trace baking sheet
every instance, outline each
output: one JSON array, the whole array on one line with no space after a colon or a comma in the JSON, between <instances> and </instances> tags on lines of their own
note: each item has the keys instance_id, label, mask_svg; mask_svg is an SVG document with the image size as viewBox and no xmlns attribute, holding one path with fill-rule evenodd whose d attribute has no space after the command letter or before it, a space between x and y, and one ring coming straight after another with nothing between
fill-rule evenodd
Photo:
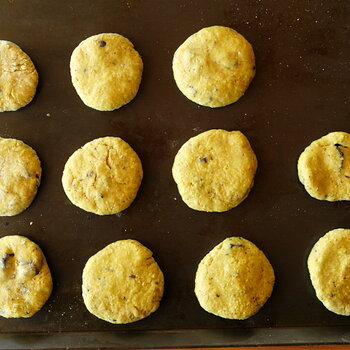
<instances>
[{"instance_id":1,"label":"baking sheet","mask_svg":"<svg viewBox=\"0 0 350 350\"><path fill-rule=\"evenodd\" d=\"M165 339L161 346L253 344L304 342L349 342L346 330L350 319L328 312L315 297L306 269L306 258L314 242L331 228L350 227L349 202L328 203L312 199L298 182L296 164L299 154L312 141L332 131L350 131L350 27L350 1L311 1L147 0L53 1L1 0L0 5L0 38L16 42L34 61L40 76L38 92L32 103L19 111L2 113L0 117L0 136L20 139L34 148L42 161L43 177L37 196L31 207L18 216L0 218L0 235L23 234L40 245L46 256L54 278L53 294L43 309L30 319L0 319L1 346L28 346L35 347L55 345L69 338L70 346L94 346L93 339L102 339L98 346L157 345L157 335ZM172 161L179 147L189 138L211 128L243 131L250 141L259 163L254 186L248 198L236 208L224 213L204 213L191 210L181 200L171 174ZM98 319L87 311L81 298L81 272L88 258L111 242L128 238L136 239L151 249L166 278L165 293L159 310L146 319L129 325L113 325ZM225 25L233 28L250 40L256 55L256 76L243 98L231 106L215 109L198 106L185 98L177 88L172 76L171 63L174 51L191 34L209 25ZM273 295L259 313L245 321L224 320L202 311L193 293L195 272L198 263L205 254L223 239L232 235L240 235L252 241L265 252L275 269L276 283ZM138 195L132 206L119 215L101 217L81 210L70 203L61 186L61 174L67 158L84 143L101 136L120 136L135 149L143 162L144 178ZM114 112L99 112L84 106L70 82L69 63L71 52L86 37L103 32L114 32L124 35L132 41L144 60L144 73L139 93L131 103ZM310 339L306 334L308 329L319 329ZM292 334L282 341L278 334ZM167 334L176 334L177 341L172 340ZM102 340L111 333L113 341Z\"/></svg>"}]
</instances>

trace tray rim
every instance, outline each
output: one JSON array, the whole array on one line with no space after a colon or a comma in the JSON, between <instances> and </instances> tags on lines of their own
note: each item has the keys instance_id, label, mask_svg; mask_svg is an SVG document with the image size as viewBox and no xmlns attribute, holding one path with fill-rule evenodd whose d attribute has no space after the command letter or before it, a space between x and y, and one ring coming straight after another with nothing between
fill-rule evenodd
<instances>
[{"instance_id":1,"label":"tray rim","mask_svg":"<svg viewBox=\"0 0 350 350\"><path fill-rule=\"evenodd\" d=\"M200 329L156 330L138 331L132 330L128 331L84 332L27 333L14 333L0 334L0 349L31 349L84 348L106 348L131 349L200 348L242 346L297 345L350 344L350 327L343 326L339 327L288 327L266 328Z\"/></svg>"}]
</instances>

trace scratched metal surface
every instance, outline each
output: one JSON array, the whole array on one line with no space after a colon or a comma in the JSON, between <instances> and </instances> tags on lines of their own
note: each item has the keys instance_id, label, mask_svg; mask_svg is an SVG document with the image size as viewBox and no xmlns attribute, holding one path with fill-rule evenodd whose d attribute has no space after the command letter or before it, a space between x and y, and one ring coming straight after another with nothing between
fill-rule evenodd
<instances>
[{"instance_id":1,"label":"scratched metal surface","mask_svg":"<svg viewBox=\"0 0 350 350\"><path fill-rule=\"evenodd\" d=\"M33 59L40 76L39 91L31 104L16 112L2 113L0 117L0 136L21 139L35 149L43 163L43 179L37 196L30 208L18 216L0 218L0 236L20 233L37 242L46 254L54 279L54 292L44 308L31 319L0 319L1 333L123 331L121 330L205 329L325 326L345 326L350 324L349 319L328 312L316 299L306 271L306 258L313 243L328 230L339 227L350 227L349 202L330 203L313 200L297 180L296 163L300 152L313 140L331 131L350 131L350 27L350 3L345 1L201 0L100 1L4 0L0 2L0 38L16 42ZM249 139L257 155L259 164L254 187L247 199L235 209L224 213L204 213L191 210L181 201L171 174L172 162L178 148L190 137L211 128L241 130ZM113 325L95 318L85 309L81 295L81 272L88 258L109 243L124 238L135 238L152 250L166 277L165 295L158 311L145 320L127 325ZM174 51L190 35L203 27L217 24L229 26L243 34L253 45L256 56L257 75L243 98L233 105L219 109L200 107L186 99L178 90L172 77L171 62ZM224 320L209 314L201 309L193 293L195 272L198 262L211 248L229 235L241 235L257 244L267 255L275 269L276 283L272 297L258 314L245 321ZM108 135L119 136L131 144L142 160L145 176L135 203L120 215L102 217L85 212L72 205L64 194L61 184L61 175L66 160L73 151L91 139ZM130 39L142 56L145 68L139 93L131 103L114 112L99 112L86 107L78 97L70 81L69 66L70 54L77 44L88 36L103 32L117 32Z\"/></svg>"}]
</instances>

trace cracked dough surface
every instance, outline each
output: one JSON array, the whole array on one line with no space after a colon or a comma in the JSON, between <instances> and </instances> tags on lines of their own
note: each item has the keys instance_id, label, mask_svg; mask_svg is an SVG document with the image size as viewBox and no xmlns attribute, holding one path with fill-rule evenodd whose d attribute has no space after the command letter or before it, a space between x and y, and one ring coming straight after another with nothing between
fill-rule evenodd
<instances>
[{"instance_id":1,"label":"cracked dough surface","mask_svg":"<svg viewBox=\"0 0 350 350\"><path fill-rule=\"evenodd\" d=\"M202 133L188 140L180 149L175 158L172 170L174 180L177 184L179 192L184 202L191 208L197 210L211 212L221 212L226 211L238 205L248 196L249 192L253 185L254 177L257 167L257 162L256 157L246 137L239 131L229 131L218 129L213 129Z\"/></svg>"},{"instance_id":2,"label":"cracked dough surface","mask_svg":"<svg viewBox=\"0 0 350 350\"><path fill-rule=\"evenodd\" d=\"M220 26L213 26L202 29L188 38L176 51L173 58L173 72L176 83L179 89L187 98L196 103L204 106L213 107L221 107L235 102L244 94L255 74L255 59L252 47L248 41L240 34L231 28Z\"/></svg>"},{"instance_id":3,"label":"cracked dough surface","mask_svg":"<svg viewBox=\"0 0 350 350\"><path fill-rule=\"evenodd\" d=\"M272 292L275 280L273 268L262 251L257 248L252 242L240 237L231 237L226 239L210 251L199 264L196 275L195 282L195 293L202 308L208 312L221 317L229 319L247 319L256 313L265 303L270 296Z\"/></svg>"},{"instance_id":4,"label":"cracked dough surface","mask_svg":"<svg viewBox=\"0 0 350 350\"><path fill-rule=\"evenodd\" d=\"M12 139L0 138L0 193L1 197L0 206L0 216L11 216L19 214L27 208L32 202L37 192L37 189L40 184L42 170L41 169L40 161L35 151L20 140Z\"/></svg>"},{"instance_id":5,"label":"cracked dough surface","mask_svg":"<svg viewBox=\"0 0 350 350\"><path fill-rule=\"evenodd\" d=\"M123 324L137 321L146 317L158 309L163 294L164 284L164 279L163 274L158 265L152 256L152 252L147 248L137 241L128 239L117 241L107 246L89 259L83 271L83 283L82 287L84 303L89 311L99 318L112 323Z\"/></svg>"},{"instance_id":6,"label":"cracked dough surface","mask_svg":"<svg viewBox=\"0 0 350 350\"><path fill-rule=\"evenodd\" d=\"M346 200L350 200L350 134L343 132L332 132L311 143L303 152L300 156L298 162L298 173L299 179L304 186L307 192L313 197L320 200L335 201Z\"/></svg>"},{"instance_id":7,"label":"cracked dough surface","mask_svg":"<svg viewBox=\"0 0 350 350\"><path fill-rule=\"evenodd\" d=\"M97 110L104 111L109 111L117 109L128 103L136 96L141 80L143 68L143 63L140 56L128 39L118 34L112 33L104 33L89 37L80 43L74 50L71 57L70 67L72 82L79 96L86 105Z\"/></svg>"},{"instance_id":8,"label":"cracked dough surface","mask_svg":"<svg viewBox=\"0 0 350 350\"><path fill-rule=\"evenodd\" d=\"M52 289L52 280L49 268L44 255L38 245L23 236L14 235L12 236L6 236L0 239L0 315L6 318L17 318L21 317L25 318L30 317L40 310L50 296Z\"/></svg>"},{"instance_id":9,"label":"cracked dough surface","mask_svg":"<svg viewBox=\"0 0 350 350\"><path fill-rule=\"evenodd\" d=\"M9 111L15 111L31 102L35 94L38 81L38 74L33 63L27 54L22 51L20 47L10 41L0 40L0 112Z\"/></svg>"},{"instance_id":10,"label":"cracked dough surface","mask_svg":"<svg viewBox=\"0 0 350 350\"><path fill-rule=\"evenodd\" d=\"M86 211L101 215L106 215L115 214L129 207L135 198L141 182L143 174L141 162L135 151L124 141L117 137L103 137L89 142L72 154L68 160L65 166L62 178L62 182L65 193L73 204Z\"/></svg>"},{"instance_id":11,"label":"cracked dough surface","mask_svg":"<svg viewBox=\"0 0 350 350\"><path fill-rule=\"evenodd\" d=\"M317 297L327 309L337 314L346 316L350 315L350 229L335 229L327 233L316 242L311 251L307 261L311 281L316 293Z\"/></svg>"}]
</instances>

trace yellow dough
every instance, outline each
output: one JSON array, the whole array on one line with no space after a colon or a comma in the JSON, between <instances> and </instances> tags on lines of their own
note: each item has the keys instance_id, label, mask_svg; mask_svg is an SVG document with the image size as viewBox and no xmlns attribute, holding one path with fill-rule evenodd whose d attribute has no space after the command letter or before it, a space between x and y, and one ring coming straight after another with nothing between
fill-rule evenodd
<instances>
[{"instance_id":1,"label":"yellow dough","mask_svg":"<svg viewBox=\"0 0 350 350\"><path fill-rule=\"evenodd\" d=\"M320 200L335 201L346 200L350 200L350 134L343 132L333 132L311 143L303 152L300 156L298 162L298 171L299 179L304 186L307 192L313 197Z\"/></svg>"},{"instance_id":2,"label":"yellow dough","mask_svg":"<svg viewBox=\"0 0 350 350\"><path fill-rule=\"evenodd\" d=\"M0 239L0 315L6 318L17 318L21 317L25 318L30 317L40 310L50 296L52 289L52 280L49 268L44 255L38 245L23 236L14 235L12 236L6 236Z\"/></svg>"},{"instance_id":3,"label":"yellow dough","mask_svg":"<svg viewBox=\"0 0 350 350\"><path fill-rule=\"evenodd\" d=\"M177 184L179 192L184 202L191 208L197 210L211 212L221 212L226 211L238 205L248 196L249 192L253 185L254 177L257 167L257 162L256 157L246 137L239 131L229 131L217 129L213 129L202 133L188 140L180 149L175 158L172 170L174 180Z\"/></svg>"},{"instance_id":4,"label":"yellow dough","mask_svg":"<svg viewBox=\"0 0 350 350\"><path fill-rule=\"evenodd\" d=\"M308 260L308 267L312 284L315 290L317 297L327 309L337 314L348 316L350 315L350 229L336 229L330 231L318 240L311 250Z\"/></svg>"},{"instance_id":5,"label":"yellow dough","mask_svg":"<svg viewBox=\"0 0 350 350\"><path fill-rule=\"evenodd\" d=\"M211 107L221 107L235 102L244 94L255 74L255 59L252 47L248 41L240 34L231 28L220 26L211 26L203 29L192 35L176 50L173 60L173 72L176 83L181 92L189 99L194 102L201 105Z\"/></svg>"},{"instance_id":6,"label":"yellow dough","mask_svg":"<svg viewBox=\"0 0 350 350\"><path fill-rule=\"evenodd\" d=\"M37 189L40 184L42 170L41 169L40 161L35 151L20 140L12 139L0 138L0 193L1 197L0 206L0 216L11 216L19 214L29 206L37 193Z\"/></svg>"},{"instance_id":7,"label":"yellow dough","mask_svg":"<svg viewBox=\"0 0 350 350\"><path fill-rule=\"evenodd\" d=\"M123 324L137 321L146 317L158 309L163 294L164 284L164 278L162 272L152 256L152 252L140 243L134 240L121 240L113 243L107 246L89 259L83 271L83 283L82 287L84 303L89 311L99 318L112 323Z\"/></svg>"},{"instance_id":8,"label":"yellow dough","mask_svg":"<svg viewBox=\"0 0 350 350\"><path fill-rule=\"evenodd\" d=\"M83 41L76 47L71 56L70 67L72 82L79 96L86 105L97 110L104 111L111 111L117 109L131 101L136 95L141 81L143 66L142 59L129 40L119 34L111 33L104 33L89 37Z\"/></svg>"},{"instance_id":9,"label":"yellow dough","mask_svg":"<svg viewBox=\"0 0 350 350\"><path fill-rule=\"evenodd\" d=\"M124 141L117 137L104 137L89 142L72 154L65 166L62 178L62 182L65 193L73 204L84 210L100 215L106 215L115 214L129 207L135 198L143 176L141 161L133 149Z\"/></svg>"},{"instance_id":10,"label":"yellow dough","mask_svg":"<svg viewBox=\"0 0 350 350\"><path fill-rule=\"evenodd\" d=\"M31 102L35 94L38 81L38 74L33 63L27 54L22 51L20 47L10 41L0 40L0 112L9 111L15 111Z\"/></svg>"},{"instance_id":11,"label":"yellow dough","mask_svg":"<svg viewBox=\"0 0 350 350\"><path fill-rule=\"evenodd\" d=\"M257 312L265 303L270 296L272 292L275 280L273 268L262 251L257 248L252 242L240 237L231 237L226 239L209 252L199 264L195 280L195 293L202 308L208 312L223 318L240 320L249 318Z\"/></svg>"}]
</instances>

